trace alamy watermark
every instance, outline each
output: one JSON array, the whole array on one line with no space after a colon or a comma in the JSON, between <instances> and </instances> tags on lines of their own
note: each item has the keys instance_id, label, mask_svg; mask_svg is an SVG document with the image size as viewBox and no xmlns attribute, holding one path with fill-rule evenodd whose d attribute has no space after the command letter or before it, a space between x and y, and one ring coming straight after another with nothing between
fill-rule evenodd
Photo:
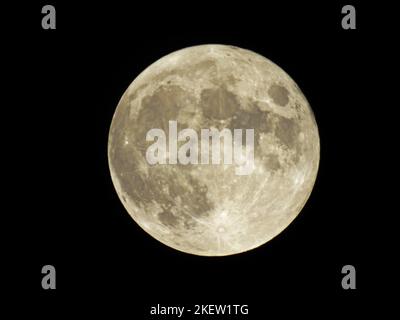
<instances>
[{"instance_id":1,"label":"alamy watermark","mask_svg":"<svg viewBox=\"0 0 400 320\"><path fill-rule=\"evenodd\" d=\"M44 276L43 276L41 284L43 289L47 290L50 289L56 289L56 271L54 266L52 265L44 265L41 271Z\"/></svg>"},{"instance_id":2,"label":"alamy watermark","mask_svg":"<svg viewBox=\"0 0 400 320\"><path fill-rule=\"evenodd\" d=\"M354 29L352 30L356 29L356 11L354 6L350 5L346 5L344 6L343 6L341 11L344 15L341 22L342 28L345 30Z\"/></svg>"},{"instance_id":3,"label":"alamy watermark","mask_svg":"<svg viewBox=\"0 0 400 320\"><path fill-rule=\"evenodd\" d=\"M45 15L42 18L41 25L43 29L47 30L52 29L56 29L56 11L54 6L52 5L46 5L42 7L41 13Z\"/></svg>"},{"instance_id":4,"label":"alamy watermark","mask_svg":"<svg viewBox=\"0 0 400 320\"><path fill-rule=\"evenodd\" d=\"M245 145L243 145L243 133L244 129L233 129L233 135L231 130L226 128L219 130L215 128L201 129L200 138L195 130L190 128L186 128L178 132L177 129L177 121L169 120L168 141L164 130L157 128L150 129L146 135L146 141L156 141L146 150L146 160L150 165L163 164L177 165L178 163L184 165L218 165L222 164L229 165L236 164L235 175L250 175L254 169L254 129L245 129ZM223 159L221 159L221 143L223 140ZM178 147L178 142L185 142ZM210 161L210 150L211 152L211 164Z\"/></svg>"}]
</instances>

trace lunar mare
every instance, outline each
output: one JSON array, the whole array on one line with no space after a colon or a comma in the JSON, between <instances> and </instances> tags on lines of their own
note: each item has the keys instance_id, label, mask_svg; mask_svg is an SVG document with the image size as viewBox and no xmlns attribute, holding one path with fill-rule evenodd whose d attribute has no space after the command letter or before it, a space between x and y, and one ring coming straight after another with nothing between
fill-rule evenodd
<instances>
[{"instance_id":1,"label":"lunar mare","mask_svg":"<svg viewBox=\"0 0 400 320\"><path fill-rule=\"evenodd\" d=\"M304 95L294 81L278 66L266 58L249 50L223 45L201 45L176 51L158 60L142 72L131 84L121 98L114 114L109 134L108 149L109 168L114 186L121 201L130 215L148 234L168 246L187 253L206 256L221 256L235 254L256 248L272 239L288 226L300 212L312 191L318 170L320 149L318 129L313 113ZM202 128L231 129L254 128L254 169L250 175L235 175L235 165L200 165L166 164L150 165L146 160L146 150L152 142L146 141L146 133L156 127L168 132L169 121L177 121L178 131L189 127L199 134Z\"/></svg>"}]
</instances>

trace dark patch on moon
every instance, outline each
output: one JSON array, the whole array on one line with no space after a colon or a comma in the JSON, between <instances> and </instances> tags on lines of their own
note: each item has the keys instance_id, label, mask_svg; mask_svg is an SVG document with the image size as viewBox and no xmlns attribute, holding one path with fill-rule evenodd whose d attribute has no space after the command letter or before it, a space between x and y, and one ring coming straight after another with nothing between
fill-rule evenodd
<instances>
[{"instance_id":1,"label":"dark patch on moon","mask_svg":"<svg viewBox=\"0 0 400 320\"><path fill-rule=\"evenodd\" d=\"M302 144L298 139L301 129L298 123L295 119L291 119L283 117L279 117L276 126L275 130L275 134L282 144L286 146L289 149L295 151L292 157L292 160L295 164L299 161L302 150Z\"/></svg>"},{"instance_id":2,"label":"dark patch on moon","mask_svg":"<svg viewBox=\"0 0 400 320\"><path fill-rule=\"evenodd\" d=\"M222 87L215 89L204 89L201 94L201 99L200 106L203 111L204 117L214 120L214 119L221 120L226 119L232 117L235 113L240 107L240 105L235 95L226 89Z\"/></svg>"},{"instance_id":3,"label":"dark patch on moon","mask_svg":"<svg viewBox=\"0 0 400 320\"><path fill-rule=\"evenodd\" d=\"M188 98L188 94L179 86L175 85L161 85L152 95L142 98L142 106L137 121L140 125L139 128L144 128L144 134L140 136L142 141L146 135L147 131L153 128L158 128L162 129L166 132L168 132L168 120L176 120L180 109L185 106L185 98Z\"/></svg>"},{"instance_id":4,"label":"dark patch on moon","mask_svg":"<svg viewBox=\"0 0 400 320\"><path fill-rule=\"evenodd\" d=\"M262 111L256 106L250 110L246 110L241 109L236 112L228 128L233 132L234 129L244 129L242 133L242 144L245 145L245 129L254 129L254 141L255 155L256 157L260 155L259 141L261 133L267 133L272 131L272 124L268 121L269 117L269 111Z\"/></svg>"},{"instance_id":5,"label":"dark patch on moon","mask_svg":"<svg viewBox=\"0 0 400 320\"><path fill-rule=\"evenodd\" d=\"M292 163L297 164L303 151L303 144L298 139L300 131L300 126L296 119L290 119L279 115L274 113L269 113L267 124L268 129L272 134L276 136L280 142L285 148L287 150L293 151L288 158L283 161L288 161ZM263 165L265 169L272 173L274 173L285 165L280 158L278 154L262 154L261 148L255 149L255 155L263 159Z\"/></svg>"},{"instance_id":6,"label":"dark patch on moon","mask_svg":"<svg viewBox=\"0 0 400 320\"><path fill-rule=\"evenodd\" d=\"M255 135L262 133L266 133L271 131L272 127L270 123L268 122L269 112L265 111L261 111L256 107L250 111L246 111L242 109L237 111L235 114L235 118L232 119L230 127L231 130L236 129L255 129Z\"/></svg>"},{"instance_id":7,"label":"dark patch on moon","mask_svg":"<svg viewBox=\"0 0 400 320\"><path fill-rule=\"evenodd\" d=\"M179 113L187 104L190 101L194 103L194 97L191 95L178 85L162 85L151 95L147 96L142 99L142 108L140 109L138 117L130 123L130 127L128 130L134 133L134 139L137 146L141 151L143 156L145 156L145 152L148 146L154 142L144 140L149 129L158 128L163 130L167 135L169 131L169 120L178 120ZM185 123L177 122L178 132L185 127Z\"/></svg>"},{"instance_id":8,"label":"dark patch on moon","mask_svg":"<svg viewBox=\"0 0 400 320\"><path fill-rule=\"evenodd\" d=\"M172 214L169 210L164 210L158 214L158 217L161 223L167 226L174 226L178 223L179 219Z\"/></svg>"},{"instance_id":9,"label":"dark patch on moon","mask_svg":"<svg viewBox=\"0 0 400 320\"><path fill-rule=\"evenodd\" d=\"M275 134L282 143L290 149L292 149L296 146L298 134L299 132L299 127L295 120L290 119L283 117L279 117L279 119L276 125L275 132Z\"/></svg>"},{"instance_id":10,"label":"dark patch on moon","mask_svg":"<svg viewBox=\"0 0 400 320\"><path fill-rule=\"evenodd\" d=\"M274 154L271 154L266 156L266 159L264 163L265 168L269 170L270 172L274 172L281 168L281 166L278 155Z\"/></svg>"},{"instance_id":11,"label":"dark patch on moon","mask_svg":"<svg viewBox=\"0 0 400 320\"><path fill-rule=\"evenodd\" d=\"M269 88L268 93L275 103L280 106L285 106L287 105L289 101L289 96L288 98L289 92L285 87L284 87L280 85L274 84Z\"/></svg>"},{"instance_id":12,"label":"dark patch on moon","mask_svg":"<svg viewBox=\"0 0 400 320\"><path fill-rule=\"evenodd\" d=\"M197 63L192 67L188 68L188 70L185 70L183 71L185 75L193 76L194 73L203 73L209 71L209 69L215 68L216 66L216 62L213 60L205 60L198 63Z\"/></svg>"}]
</instances>

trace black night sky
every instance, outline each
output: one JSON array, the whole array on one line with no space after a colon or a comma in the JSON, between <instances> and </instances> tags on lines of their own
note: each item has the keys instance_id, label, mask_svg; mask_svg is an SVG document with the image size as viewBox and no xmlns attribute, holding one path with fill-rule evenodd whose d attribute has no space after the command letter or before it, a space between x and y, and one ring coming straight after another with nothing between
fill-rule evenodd
<instances>
[{"instance_id":1,"label":"black night sky","mask_svg":"<svg viewBox=\"0 0 400 320\"><path fill-rule=\"evenodd\" d=\"M385 250L375 239L383 240L377 219L385 210L378 199L383 190L377 187L380 176L374 168L377 155L371 152L371 145L386 147L378 135L372 133L371 120L380 123L377 112L376 83L370 80L379 76L374 63L388 34L379 32L374 23L373 5L357 4L357 30L343 30L341 26L341 1L327 5L321 1L304 5L273 1L226 3L213 2L151 3L140 5L111 2L86 4L54 1L57 12L57 30L41 29L41 8L45 3L38 2L3 11L3 15L20 22L6 22L4 41L5 62L11 70L6 95L12 96L4 108L3 126L10 164L2 170L18 173L10 179L5 196L12 204L3 214L12 221L12 227L4 232L7 271L3 275L10 288L7 295L16 301L14 312L58 319L61 315L95 317L107 314L114 319L157 319L148 315L151 305L249 304L249 315L240 319L265 319L276 313L283 317L300 315L318 319L328 314L336 317L353 318L374 305L381 282L378 265L388 263ZM107 158L108 129L118 101L132 80L151 63L170 52L189 46L210 43L230 44L252 50L265 56L283 68L298 84L312 106L319 129L321 148L320 168L313 192L302 212L284 232L260 248L238 255L216 258L194 256L173 250L147 235L128 215L119 200L110 179ZM45 291L41 287L41 267L46 264L53 264L57 271L57 289ZM341 268L347 264L354 265L357 271L357 290L343 290Z\"/></svg>"}]
</instances>

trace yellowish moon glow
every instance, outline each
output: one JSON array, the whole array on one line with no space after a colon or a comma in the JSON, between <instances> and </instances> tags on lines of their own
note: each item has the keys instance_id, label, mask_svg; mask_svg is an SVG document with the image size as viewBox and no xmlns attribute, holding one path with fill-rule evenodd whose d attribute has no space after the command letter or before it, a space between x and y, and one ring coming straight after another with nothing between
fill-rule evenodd
<instances>
[{"instance_id":1,"label":"yellowish moon glow","mask_svg":"<svg viewBox=\"0 0 400 320\"><path fill-rule=\"evenodd\" d=\"M111 175L117 194L129 214L147 233L166 245L187 253L206 256L221 256L241 253L255 248L269 241L287 227L300 212L312 191L318 170L320 150L318 128L310 106L296 83L278 66L266 58L249 50L223 45L201 45L180 50L165 56L148 67L133 81L121 98L115 112L109 133L108 156ZM254 129L254 170L249 175L238 175L235 170L236 166L222 163L217 165L191 164L149 164L146 158L146 151L153 142L146 140L146 135L152 128L159 128L168 134L170 121L176 121L179 131L189 127L200 134L201 128L230 129Z\"/></svg>"}]
</instances>

